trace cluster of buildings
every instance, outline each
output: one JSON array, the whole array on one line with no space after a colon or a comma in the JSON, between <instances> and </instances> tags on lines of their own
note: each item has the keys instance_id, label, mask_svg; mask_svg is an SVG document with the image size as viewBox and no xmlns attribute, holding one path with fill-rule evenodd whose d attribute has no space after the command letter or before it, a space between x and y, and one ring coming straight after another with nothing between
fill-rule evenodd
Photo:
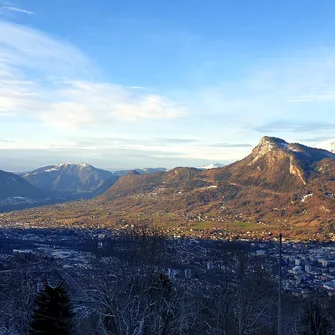
<instances>
[{"instance_id":1,"label":"cluster of buildings","mask_svg":"<svg viewBox=\"0 0 335 335\"><path fill-rule=\"evenodd\" d=\"M57 271L89 271L91 258L90 247L100 249L104 247L104 238L112 233L108 230L101 230L31 229L4 228L0 230L0 265L5 271L10 269L9 263L20 255L31 255L37 259L48 259L52 261ZM297 295L301 295L317 292L335 296L335 247L331 242L327 243L308 242L310 243L284 241L282 252L282 261L283 289ZM198 238L199 230L194 236L189 235L187 239L182 238L182 228L176 227L170 229L169 239L172 243L174 254L166 265L167 273L171 278L179 278L190 279L196 273L205 273L213 270L217 264L224 267L223 261L217 262L217 258L213 258L211 250L216 247L215 243L221 243L215 239L229 240L233 235L227 231L216 231L216 235L212 235L210 231L202 230L202 240ZM239 241L251 247L247 250L256 256L260 257L266 268L273 269L272 273L275 278L278 274L279 244L268 231L261 241L255 241L250 232L241 233L235 232L236 237L239 233ZM118 231L113 231L113 238L119 238L122 234Z\"/></svg>"}]
</instances>

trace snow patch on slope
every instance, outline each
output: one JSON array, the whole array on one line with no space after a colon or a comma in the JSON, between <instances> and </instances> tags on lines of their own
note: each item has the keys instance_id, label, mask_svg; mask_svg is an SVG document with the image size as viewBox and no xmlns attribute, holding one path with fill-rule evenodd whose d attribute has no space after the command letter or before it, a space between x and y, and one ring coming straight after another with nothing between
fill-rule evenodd
<instances>
[{"instance_id":1,"label":"snow patch on slope","mask_svg":"<svg viewBox=\"0 0 335 335\"><path fill-rule=\"evenodd\" d=\"M220 163L211 163L213 164L209 164L204 166L197 167L197 169L205 170L210 169L212 169L224 167L224 165Z\"/></svg>"},{"instance_id":2,"label":"snow patch on slope","mask_svg":"<svg viewBox=\"0 0 335 335\"><path fill-rule=\"evenodd\" d=\"M301 197L301 202L304 202L309 198L313 196L313 193L309 193L311 194L308 194L304 196Z\"/></svg>"},{"instance_id":3,"label":"snow patch on slope","mask_svg":"<svg viewBox=\"0 0 335 335\"><path fill-rule=\"evenodd\" d=\"M48 172L59 171L59 169L64 168L68 168L66 167L72 166L76 167L80 169L82 169L90 166L89 164L85 163L71 163L65 162L67 163L63 163L50 167L49 168L42 171L37 172L39 173L44 172ZM38 173L33 173L36 174Z\"/></svg>"},{"instance_id":4,"label":"snow patch on slope","mask_svg":"<svg viewBox=\"0 0 335 335\"><path fill-rule=\"evenodd\" d=\"M323 149L331 152L335 154L335 137L334 139L330 139L325 141L323 141L315 145L316 148Z\"/></svg>"}]
</instances>

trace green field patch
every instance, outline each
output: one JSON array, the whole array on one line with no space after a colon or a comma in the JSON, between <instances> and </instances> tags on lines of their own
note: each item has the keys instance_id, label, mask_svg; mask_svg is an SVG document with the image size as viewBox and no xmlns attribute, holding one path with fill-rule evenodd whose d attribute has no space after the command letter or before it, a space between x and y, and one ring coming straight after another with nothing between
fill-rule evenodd
<instances>
[{"instance_id":1,"label":"green field patch","mask_svg":"<svg viewBox=\"0 0 335 335\"><path fill-rule=\"evenodd\" d=\"M203 221L205 222L200 222L195 224L190 227L192 229L196 229L200 230L212 228L213 226L217 226L217 223L213 221Z\"/></svg>"},{"instance_id":2,"label":"green field patch","mask_svg":"<svg viewBox=\"0 0 335 335\"><path fill-rule=\"evenodd\" d=\"M236 230L249 231L258 231L271 230L276 228L278 226L274 225L266 225L258 224L254 222L249 222L236 221L232 222L226 222L221 224L221 228L234 231Z\"/></svg>"}]
</instances>

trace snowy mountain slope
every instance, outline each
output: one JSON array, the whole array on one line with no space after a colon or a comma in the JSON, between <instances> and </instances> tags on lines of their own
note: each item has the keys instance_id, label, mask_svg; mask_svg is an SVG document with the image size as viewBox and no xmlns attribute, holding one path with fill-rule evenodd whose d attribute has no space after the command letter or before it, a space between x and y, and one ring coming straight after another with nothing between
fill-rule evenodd
<instances>
[{"instance_id":1,"label":"snowy mountain slope","mask_svg":"<svg viewBox=\"0 0 335 335\"><path fill-rule=\"evenodd\" d=\"M318 148L330 151L331 152L335 153L335 137L334 139L330 139L325 141L323 141L315 145L316 148Z\"/></svg>"},{"instance_id":2,"label":"snowy mountain slope","mask_svg":"<svg viewBox=\"0 0 335 335\"><path fill-rule=\"evenodd\" d=\"M220 163L211 163L213 164L209 164L204 166L197 167L197 169L204 170L219 168L226 166Z\"/></svg>"}]
</instances>

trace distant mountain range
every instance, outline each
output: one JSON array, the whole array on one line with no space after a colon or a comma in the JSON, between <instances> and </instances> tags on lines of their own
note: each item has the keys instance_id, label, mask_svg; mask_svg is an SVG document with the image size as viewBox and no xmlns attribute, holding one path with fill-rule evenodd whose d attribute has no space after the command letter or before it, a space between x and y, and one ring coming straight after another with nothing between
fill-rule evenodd
<instances>
[{"instance_id":1,"label":"distant mountain range","mask_svg":"<svg viewBox=\"0 0 335 335\"><path fill-rule=\"evenodd\" d=\"M308 147L297 143L290 144L281 139L272 137L263 137L259 143L253 150L251 154L245 158L237 162L218 169L219 166L213 165L202 167L203 171L198 168L177 168L164 172L156 173L148 176L137 173L129 173L121 177L109 191L120 190L121 184L123 191L130 192L138 188L142 191L146 189L151 190L158 187L165 189L169 186L173 186L177 190L181 190L197 188L203 186L209 186L216 182L221 183L223 182L232 184L239 183L248 186L252 185L265 187L271 189L280 189L284 190L293 189L302 185L306 185L310 177L314 176L318 163L326 159L335 160L335 154L325 150Z\"/></svg>"},{"instance_id":2,"label":"distant mountain range","mask_svg":"<svg viewBox=\"0 0 335 335\"><path fill-rule=\"evenodd\" d=\"M50 203L75 199L80 198L90 198L101 194L111 187L121 176L130 172L131 170L108 171L96 168L86 163L64 163L56 165L51 165L39 168L32 171L16 174L5 172L0 170L0 209L7 207L11 209L20 208L27 206ZM167 171L163 168L146 168L144 169L135 169L136 173L143 174L147 174L154 173L158 171Z\"/></svg>"},{"instance_id":3,"label":"distant mountain range","mask_svg":"<svg viewBox=\"0 0 335 335\"><path fill-rule=\"evenodd\" d=\"M334 199L335 189L335 155L329 151L310 147L296 143L288 143L282 139L271 137L263 137L259 143L252 151L250 155L239 161L219 169L202 170L191 168L176 168L165 172L160 172L148 175L142 175L133 173L123 176L101 196L102 201L115 208L120 207L130 210L136 207L137 211L155 212L184 213L208 213L234 221L237 220L254 222L263 221L268 223L275 222L281 222L285 225L288 221L311 223L317 225L332 221L335 226L335 203Z\"/></svg>"},{"instance_id":4,"label":"distant mountain range","mask_svg":"<svg viewBox=\"0 0 335 335\"><path fill-rule=\"evenodd\" d=\"M98 169L86 163L66 163L44 167L18 175L0 170L0 205L17 204L44 204L48 201L63 201L83 197L87 198L98 196L103 203L116 208L120 206L129 206L129 210L135 207L140 208L145 205L146 210L183 211L210 211L235 218L255 221L262 220L266 221L277 220L304 220L325 221L334 220L335 206L334 196L335 192L335 154L330 151L334 147L331 140L319 145L330 150L309 147L296 143L288 143L282 139L271 137L263 137L259 143L246 158L226 166L217 163L195 168L180 167L169 170L158 168L116 171L109 171Z\"/></svg>"}]
</instances>

